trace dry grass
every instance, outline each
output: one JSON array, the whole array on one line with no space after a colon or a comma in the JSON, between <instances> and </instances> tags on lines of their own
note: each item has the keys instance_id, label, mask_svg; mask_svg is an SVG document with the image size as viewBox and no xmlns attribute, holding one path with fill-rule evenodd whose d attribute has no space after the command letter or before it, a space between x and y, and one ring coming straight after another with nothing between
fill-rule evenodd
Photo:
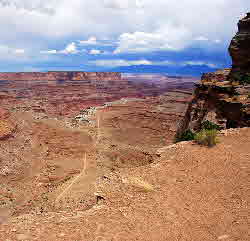
<instances>
[{"instance_id":1,"label":"dry grass","mask_svg":"<svg viewBox=\"0 0 250 241\"><path fill-rule=\"evenodd\" d=\"M216 129L208 130L202 129L204 130L202 130L195 135L195 140L198 144L206 146L211 147L215 146L218 142L217 137L217 131Z\"/></svg>"},{"instance_id":2,"label":"dry grass","mask_svg":"<svg viewBox=\"0 0 250 241\"><path fill-rule=\"evenodd\" d=\"M123 183L127 183L125 184L131 185L135 187L140 189L142 191L146 192L150 192L154 191L154 187L149 183L145 181L140 178L136 177L128 177L123 179Z\"/></svg>"}]
</instances>

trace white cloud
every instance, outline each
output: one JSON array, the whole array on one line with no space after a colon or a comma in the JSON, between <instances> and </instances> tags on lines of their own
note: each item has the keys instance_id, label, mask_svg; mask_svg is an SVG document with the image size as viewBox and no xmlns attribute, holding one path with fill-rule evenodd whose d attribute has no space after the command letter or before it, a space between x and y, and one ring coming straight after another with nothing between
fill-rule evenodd
<instances>
[{"instance_id":1,"label":"white cloud","mask_svg":"<svg viewBox=\"0 0 250 241\"><path fill-rule=\"evenodd\" d=\"M3 57L7 58L11 57L15 57L19 55L23 55L25 54L25 50L23 49L18 49L4 45L0 45L0 54L2 55L6 55Z\"/></svg>"},{"instance_id":2,"label":"white cloud","mask_svg":"<svg viewBox=\"0 0 250 241\"><path fill-rule=\"evenodd\" d=\"M75 42L73 42L69 44L64 48L66 49L60 50L55 50L57 49L49 50L42 50L41 49L40 54L52 55L59 54L72 54L85 53L88 51L84 49L78 50L78 47Z\"/></svg>"},{"instance_id":3,"label":"white cloud","mask_svg":"<svg viewBox=\"0 0 250 241\"><path fill-rule=\"evenodd\" d=\"M98 55L102 53L102 51L97 49L93 49L89 51L89 54L94 55Z\"/></svg>"},{"instance_id":4,"label":"white cloud","mask_svg":"<svg viewBox=\"0 0 250 241\"><path fill-rule=\"evenodd\" d=\"M71 42L73 43L68 44L64 50L60 51L60 53L67 54L75 54L79 52L77 48L77 46L75 42Z\"/></svg>"},{"instance_id":5,"label":"white cloud","mask_svg":"<svg viewBox=\"0 0 250 241\"><path fill-rule=\"evenodd\" d=\"M0 45L0 53L3 54L8 53L10 49L10 48L4 45Z\"/></svg>"},{"instance_id":6,"label":"white cloud","mask_svg":"<svg viewBox=\"0 0 250 241\"><path fill-rule=\"evenodd\" d=\"M144 59L138 60L129 60L119 59L115 59L113 60L102 60L90 61L89 63L97 66L104 67L117 67L124 66L141 65L152 65L152 62Z\"/></svg>"},{"instance_id":7,"label":"white cloud","mask_svg":"<svg viewBox=\"0 0 250 241\"><path fill-rule=\"evenodd\" d=\"M160 29L175 29L174 33L167 33L171 40L173 35L178 34L184 29L193 34L189 37L207 35L209 39L228 39L235 32L237 20L249 9L250 5L249 0L212 0L208 1L188 0L182 0L181 6L176 0L159 0L155 1L149 0L93 0L89 1L75 0L71 1L65 0L1 0L0 19L2 36L10 40L15 36L20 35L24 32L33 34L53 38L75 36L107 36L118 36L124 33L133 33L137 32L152 33L159 32ZM182 40L185 44L186 39ZM172 41L171 46L175 44Z\"/></svg>"},{"instance_id":8,"label":"white cloud","mask_svg":"<svg viewBox=\"0 0 250 241\"><path fill-rule=\"evenodd\" d=\"M214 39L214 43L218 44L222 42L220 39L216 39L215 41Z\"/></svg>"},{"instance_id":9,"label":"white cloud","mask_svg":"<svg viewBox=\"0 0 250 241\"><path fill-rule=\"evenodd\" d=\"M144 0L135 0L136 7L141 8L145 7L144 6Z\"/></svg>"},{"instance_id":10,"label":"white cloud","mask_svg":"<svg viewBox=\"0 0 250 241\"><path fill-rule=\"evenodd\" d=\"M109 8L118 10L122 10L131 8L140 7L142 1L138 0L133 1L129 0L103 0L104 6L105 8Z\"/></svg>"},{"instance_id":11,"label":"white cloud","mask_svg":"<svg viewBox=\"0 0 250 241\"><path fill-rule=\"evenodd\" d=\"M200 66L204 65L212 68L217 68L218 66L216 64L210 63L203 61L185 61L180 64L182 65L187 65Z\"/></svg>"},{"instance_id":12,"label":"white cloud","mask_svg":"<svg viewBox=\"0 0 250 241\"><path fill-rule=\"evenodd\" d=\"M88 62L92 65L95 65L101 67L113 67L111 68L117 67L128 66L139 65L143 65L162 66L169 66L173 65L178 66L185 66L189 65L196 66L200 66L204 65L213 68L220 68L216 64L203 61L188 61L176 62L167 60L159 61L152 61L145 59L134 60L116 59L111 59L113 60L108 59L105 59L101 60L97 60Z\"/></svg>"},{"instance_id":13,"label":"white cloud","mask_svg":"<svg viewBox=\"0 0 250 241\"><path fill-rule=\"evenodd\" d=\"M159 0L155 1L149 0L71 0L0 0L0 13L1 35L0 45L12 46L11 50L5 48L8 54L15 49L25 49L25 54L16 56L20 59L29 53L39 53L40 50L53 49L56 43L60 46L62 42L69 41L73 42L63 50L57 50L57 54L63 53L68 54L83 52L77 44L88 44L92 45L105 44L101 39L107 38L118 42L114 53L148 52L166 50L181 50L190 46L190 45L204 43L204 48L208 48L207 42L199 42L193 40L196 38L202 37L209 39L209 48L213 44L218 47L218 44L227 45L237 29L236 23L250 8L250 0L211 0L207 1L193 0L182 0L181 4L174 0ZM56 56L51 56L55 51L50 53L49 58L56 58ZM43 58L47 58L45 53Z\"/></svg>"},{"instance_id":14,"label":"white cloud","mask_svg":"<svg viewBox=\"0 0 250 241\"><path fill-rule=\"evenodd\" d=\"M194 38L194 41L198 41L209 42L217 44L221 43L222 41L219 39L212 40L207 38L208 37L200 36L196 38Z\"/></svg>"},{"instance_id":15,"label":"white cloud","mask_svg":"<svg viewBox=\"0 0 250 241\"><path fill-rule=\"evenodd\" d=\"M17 10L37 12L50 15L54 13L54 9L51 7L50 7L48 3L38 0L32 0L34 1L26 0L21 0L23 1L17 0L0 0L0 7L7 9L9 8L13 8Z\"/></svg>"},{"instance_id":16,"label":"white cloud","mask_svg":"<svg viewBox=\"0 0 250 241\"><path fill-rule=\"evenodd\" d=\"M209 41L209 39L203 36L200 36L194 39L196 41Z\"/></svg>"},{"instance_id":17,"label":"white cloud","mask_svg":"<svg viewBox=\"0 0 250 241\"><path fill-rule=\"evenodd\" d=\"M96 45L97 44L97 40L96 37L91 37L87 40L81 40L78 42L82 45Z\"/></svg>"},{"instance_id":18,"label":"white cloud","mask_svg":"<svg viewBox=\"0 0 250 241\"><path fill-rule=\"evenodd\" d=\"M170 26L165 29L161 29L155 32L151 33L141 32L127 33L123 33L119 38L118 46L114 52L116 54L128 52L135 52L133 53L142 52L147 52L163 50L180 50L190 43L188 39L190 32L184 28L180 31L176 31L173 26L171 28ZM183 43L184 39L187 41Z\"/></svg>"},{"instance_id":19,"label":"white cloud","mask_svg":"<svg viewBox=\"0 0 250 241\"><path fill-rule=\"evenodd\" d=\"M25 50L23 49L16 49L15 48L14 53L19 54L24 54L25 52Z\"/></svg>"},{"instance_id":20,"label":"white cloud","mask_svg":"<svg viewBox=\"0 0 250 241\"><path fill-rule=\"evenodd\" d=\"M48 50L44 51L40 51L41 54L56 54L59 52L56 50Z\"/></svg>"}]
</instances>

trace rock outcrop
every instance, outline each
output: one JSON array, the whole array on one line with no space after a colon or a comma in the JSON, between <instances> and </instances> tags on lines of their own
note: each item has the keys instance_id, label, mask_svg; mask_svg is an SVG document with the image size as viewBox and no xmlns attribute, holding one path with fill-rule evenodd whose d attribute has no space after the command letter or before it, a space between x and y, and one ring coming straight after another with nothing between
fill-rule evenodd
<instances>
[{"instance_id":1,"label":"rock outcrop","mask_svg":"<svg viewBox=\"0 0 250 241\"><path fill-rule=\"evenodd\" d=\"M202 83L211 82L222 82L227 80L229 73L230 75L231 69L232 68L228 68L226 69L222 69L215 71L217 72L209 73L204 73L201 78Z\"/></svg>"},{"instance_id":2,"label":"rock outcrop","mask_svg":"<svg viewBox=\"0 0 250 241\"><path fill-rule=\"evenodd\" d=\"M246 75L250 75L250 13L247 13L247 16L239 21L238 26L238 32L232 40L229 48L229 52L232 58L233 63L232 68L231 76L233 78L237 77L237 74Z\"/></svg>"},{"instance_id":3,"label":"rock outcrop","mask_svg":"<svg viewBox=\"0 0 250 241\"><path fill-rule=\"evenodd\" d=\"M11 137L14 132L16 127L15 126L9 119L10 114L7 110L0 108L0 140L3 140L8 138Z\"/></svg>"},{"instance_id":4,"label":"rock outcrop","mask_svg":"<svg viewBox=\"0 0 250 241\"><path fill-rule=\"evenodd\" d=\"M121 80L121 73L113 72L90 72L68 71L51 71L49 72L12 72L14 73L8 72L4 72L0 73L0 80L7 81L104 81L117 80Z\"/></svg>"},{"instance_id":5,"label":"rock outcrop","mask_svg":"<svg viewBox=\"0 0 250 241\"><path fill-rule=\"evenodd\" d=\"M229 48L230 55L232 56L232 69L219 70L214 73L208 73L203 75L199 84L196 84L196 86L193 98L187 109L185 117L183 121L180 125L176 135L178 135L189 129L193 131L198 131L202 128L202 123L207 120L219 125L220 129L242 127L250 127L250 13L248 13L246 17L239 21L239 31L233 39Z\"/></svg>"}]
</instances>

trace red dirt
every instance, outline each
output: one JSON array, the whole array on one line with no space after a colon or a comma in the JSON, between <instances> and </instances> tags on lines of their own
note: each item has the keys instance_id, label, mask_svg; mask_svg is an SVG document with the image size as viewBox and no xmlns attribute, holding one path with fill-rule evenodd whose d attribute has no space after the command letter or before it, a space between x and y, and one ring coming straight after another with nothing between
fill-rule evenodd
<instances>
[{"instance_id":1,"label":"red dirt","mask_svg":"<svg viewBox=\"0 0 250 241\"><path fill-rule=\"evenodd\" d=\"M214 148L201 147L191 142L179 144L162 148L158 151L160 158L145 166L134 168L125 168L108 173L97 179L97 194L104 199L87 211L79 209L57 212L56 211L31 213L11 218L0 227L0 240L116 240L201 240L208 241L213 240L248 241L248 207L249 197L246 184L249 180L248 174L250 155L249 151L250 127L226 132L227 135L220 136L220 143ZM138 178L145 182L134 182ZM149 183L153 189L148 188Z\"/></svg>"},{"instance_id":2,"label":"red dirt","mask_svg":"<svg viewBox=\"0 0 250 241\"><path fill-rule=\"evenodd\" d=\"M36 85L32 90L23 82L3 84L0 92L1 106L10 111L0 110L1 123L15 126L15 131L7 138L0 141L0 240L10 241L21 240L148 240L247 240L247 168L250 157L249 151L250 129L227 131L225 135L220 137L220 143L215 147L210 149L190 143L183 143L171 146L178 122L183 116L191 95L187 90L166 90L143 83L132 84L126 81L121 85L103 86L99 89L90 85L86 88L80 88L70 83L56 86ZM86 120L86 107L99 105L112 100L117 101L96 109ZM84 120L79 122L75 116L79 115Z\"/></svg>"}]
</instances>

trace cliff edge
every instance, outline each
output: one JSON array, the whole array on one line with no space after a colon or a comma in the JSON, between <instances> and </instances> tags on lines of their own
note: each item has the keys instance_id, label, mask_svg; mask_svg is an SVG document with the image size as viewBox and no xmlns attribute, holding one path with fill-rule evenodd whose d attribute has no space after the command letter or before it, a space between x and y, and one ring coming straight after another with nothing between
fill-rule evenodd
<instances>
[{"instance_id":1,"label":"cliff edge","mask_svg":"<svg viewBox=\"0 0 250 241\"><path fill-rule=\"evenodd\" d=\"M193 98L189 105L184 118L178 129L177 134L180 134L189 129L193 131L200 131L203 121L210 121L218 125L221 129L243 127L250 127L250 13L248 13L246 17L239 21L238 26L239 30L235 37L233 38L229 47L229 52L232 58L232 69L227 69L219 70L214 73L209 73L203 74L200 83L196 85Z\"/></svg>"},{"instance_id":2,"label":"cliff edge","mask_svg":"<svg viewBox=\"0 0 250 241\"><path fill-rule=\"evenodd\" d=\"M229 48L229 52L232 59L233 64L232 65L232 71L230 75L231 80L235 80L244 81L244 78L250 85L250 13L247 13L247 16L240 20L238 24L238 32L234 37L232 40Z\"/></svg>"}]
</instances>

